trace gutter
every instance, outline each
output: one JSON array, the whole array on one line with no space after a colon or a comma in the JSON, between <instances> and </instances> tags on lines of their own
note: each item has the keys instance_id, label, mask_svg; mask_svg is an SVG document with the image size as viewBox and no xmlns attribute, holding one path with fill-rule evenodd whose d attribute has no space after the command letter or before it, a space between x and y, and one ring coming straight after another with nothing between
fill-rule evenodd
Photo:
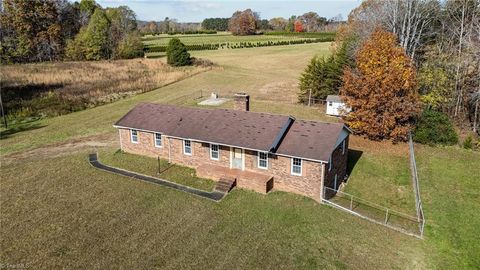
<instances>
[{"instance_id":1,"label":"gutter","mask_svg":"<svg viewBox=\"0 0 480 270\"><path fill-rule=\"evenodd\" d=\"M188 140L205 143L212 144L221 145L225 146L230 147L240 148L253 151L262 152L267 152L264 150L249 148L243 146L231 145L223 143L213 142L202 140L190 138L185 138L167 135L161 132L157 131L148 130L132 127L127 127L115 125L112 126L116 128L127 129L133 129L145 132L152 133L159 133L168 138L172 138L184 140ZM275 155L292 158L296 158L304 160L309 161L320 163L328 163L328 161L314 159L302 157L283 154L277 153L275 153Z\"/></svg>"}]
</instances>

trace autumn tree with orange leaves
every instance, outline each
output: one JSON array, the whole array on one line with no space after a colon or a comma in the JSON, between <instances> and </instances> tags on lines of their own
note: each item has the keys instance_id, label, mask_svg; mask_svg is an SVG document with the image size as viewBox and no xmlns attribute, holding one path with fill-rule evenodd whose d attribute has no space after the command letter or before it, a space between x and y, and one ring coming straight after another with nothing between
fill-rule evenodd
<instances>
[{"instance_id":1,"label":"autumn tree with orange leaves","mask_svg":"<svg viewBox=\"0 0 480 270\"><path fill-rule=\"evenodd\" d=\"M395 141L406 140L409 132L413 125L413 121L420 111L419 97L416 88L416 71L412 62L403 49L398 45L395 35L378 27L362 45L356 55L356 65L355 69L347 67L344 72L343 79L343 84L339 94L344 97L347 104L352 110L345 118L348 125L356 132L374 140L391 139Z\"/></svg>"}]
</instances>

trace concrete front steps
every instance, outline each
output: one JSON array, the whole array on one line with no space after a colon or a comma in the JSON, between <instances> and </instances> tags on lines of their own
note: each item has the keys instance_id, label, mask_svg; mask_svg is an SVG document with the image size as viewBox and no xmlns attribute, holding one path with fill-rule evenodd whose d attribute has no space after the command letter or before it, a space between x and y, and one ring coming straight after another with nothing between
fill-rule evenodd
<instances>
[{"instance_id":1,"label":"concrete front steps","mask_svg":"<svg viewBox=\"0 0 480 270\"><path fill-rule=\"evenodd\" d=\"M215 191L227 193L234 187L236 186L236 179L234 178L221 178L217 183L215 187Z\"/></svg>"}]
</instances>

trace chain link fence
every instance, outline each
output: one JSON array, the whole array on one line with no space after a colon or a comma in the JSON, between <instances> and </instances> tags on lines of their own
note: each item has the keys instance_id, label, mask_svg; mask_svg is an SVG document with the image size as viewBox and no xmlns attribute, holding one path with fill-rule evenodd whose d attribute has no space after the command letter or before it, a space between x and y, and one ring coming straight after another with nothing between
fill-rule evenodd
<instances>
[{"instance_id":1,"label":"chain link fence","mask_svg":"<svg viewBox=\"0 0 480 270\"><path fill-rule=\"evenodd\" d=\"M416 216L409 215L377 204L342 191L333 189L328 187L324 187L322 201L327 204L370 221L387 227L403 233L423 239L424 233L425 221L422 203L420 196L419 182L415 157L413 140L411 134L409 134L409 150L410 166L412 181L415 197L415 204Z\"/></svg>"},{"instance_id":2,"label":"chain link fence","mask_svg":"<svg viewBox=\"0 0 480 270\"><path fill-rule=\"evenodd\" d=\"M323 202L338 209L342 210L370 221L387 227L405 234L421 238L422 237L418 230L419 223L417 217L403 213L369 201L345 192L327 187L324 187L324 198L332 197L329 199L324 199Z\"/></svg>"},{"instance_id":3,"label":"chain link fence","mask_svg":"<svg viewBox=\"0 0 480 270\"><path fill-rule=\"evenodd\" d=\"M425 224L425 220L424 215L422 203L420 195L419 181L418 176L416 163L414 150L414 146L412 136L410 132L409 135L409 147L410 165L412 177L413 186L415 195L416 207L417 219L419 223L420 236L423 237Z\"/></svg>"}]
</instances>

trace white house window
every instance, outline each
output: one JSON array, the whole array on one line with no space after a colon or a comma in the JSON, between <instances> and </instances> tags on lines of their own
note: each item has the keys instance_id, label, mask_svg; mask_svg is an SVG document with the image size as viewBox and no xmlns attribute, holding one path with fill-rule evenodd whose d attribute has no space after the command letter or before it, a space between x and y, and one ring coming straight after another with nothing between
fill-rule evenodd
<instances>
[{"instance_id":1,"label":"white house window","mask_svg":"<svg viewBox=\"0 0 480 270\"><path fill-rule=\"evenodd\" d=\"M211 144L210 147L210 158L213 160L219 160L219 145Z\"/></svg>"},{"instance_id":2,"label":"white house window","mask_svg":"<svg viewBox=\"0 0 480 270\"><path fill-rule=\"evenodd\" d=\"M328 104L329 106L333 106L333 102L331 101L329 101Z\"/></svg>"},{"instance_id":3,"label":"white house window","mask_svg":"<svg viewBox=\"0 0 480 270\"><path fill-rule=\"evenodd\" d=\"M155 147L162 147L162 135L159 133L155 133Z\"/></svg>"},{"instance_id":4,"label":"white house window","mask_svg":"<svg viewBox=\"0 0 480 270\"><path fill-rule=\"evenodd\" d=\"M342 150L342 154L345 154L345 147L346 143L345 145L345 140L343 141Z\"/></svg>"},{"instance_id":5,"label":"white house window","mask_svg":"<svg viewBox=\"0 0 480 270\"><path fill-rule=\"evenodd\" d=\"M131 133L131 142L134 143L138 143L138 132L137 130L133 130L132 128Z\"/></svg>"},{"instance_id":6,"label":"white house window","mask_svg":"<svg viewBox=\"0 0 480 270\"><path fill-rule=\"evenodd\" d=\"M269 168L268 167L268 153L266 152L258 152L258 168L265 169Z\"/></svg>"},{"instance_id":7,"label":"white house window","mask_svg":"<svg viewBox=\"0 0 480 270\"><path fill-rule=\"evenodd\" d=\"M302 160L298 158L292 158L291 161L291 174L294 175L302 175Z\"/></svg>"},{"instance_id":8,"label":"white house window","mask_svg":"<svg viewBox=\"0 0 480 270\"><path fill-rule=\"evenodd\" d=\"M191 142L190 140L185 140L183 141L184 143L184 154L187 155L192 155Z\"/></svg>"}]
</instances>

